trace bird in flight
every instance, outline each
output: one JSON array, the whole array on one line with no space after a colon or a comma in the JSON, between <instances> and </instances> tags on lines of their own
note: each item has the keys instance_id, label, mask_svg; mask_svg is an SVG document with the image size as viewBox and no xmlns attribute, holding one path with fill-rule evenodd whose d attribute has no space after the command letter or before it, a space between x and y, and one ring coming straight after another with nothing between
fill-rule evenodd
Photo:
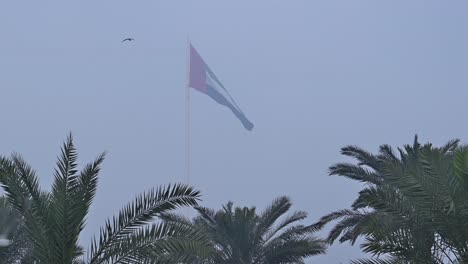
<instances>
[{"instance_id":1,"label":"bird in flight","mask_svg":"<svg viewBox=\"0 0 468 264\"><path fill-rule=\"evenodd\" d=\"M130 41L134 41L134 39L132 38L126 38L124 39L120 42Z\"/></svg>"}]
</instances>

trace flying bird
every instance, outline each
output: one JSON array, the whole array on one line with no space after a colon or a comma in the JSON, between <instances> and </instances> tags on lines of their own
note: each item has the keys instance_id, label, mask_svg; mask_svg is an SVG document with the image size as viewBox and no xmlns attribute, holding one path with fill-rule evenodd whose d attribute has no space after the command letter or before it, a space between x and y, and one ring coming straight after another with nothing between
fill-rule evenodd
<instances>
[{"instance_id":1,"label":"flying bird","mask_svg":"<svg viewBox=\"0 0 468 264\"><path fill-rule=\"evenodd\" d=\"M134 39L132 38L126 38L124 39L120 42L130 41L134 41Z\"/></svg>"}]
</instances>

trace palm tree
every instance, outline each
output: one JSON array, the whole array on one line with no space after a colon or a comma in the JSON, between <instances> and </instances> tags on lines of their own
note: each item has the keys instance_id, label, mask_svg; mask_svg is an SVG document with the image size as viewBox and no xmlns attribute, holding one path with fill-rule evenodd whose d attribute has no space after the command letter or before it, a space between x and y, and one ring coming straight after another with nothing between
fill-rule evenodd
<instances>
[{"instance_id":1,"label":"palm tree","mask_svg":"<svg viewBox=\"0 0 468 264\"><path fill-rule=\"evenodd\" d=\"M91 264L106 263L177 263L181 261L189 261L194 258L192 252L203 255L203 241L199 241L196 233L179 224L172 223L154 222L158 216L183 206L196 206L201 194L191 187L183 185L171 185L152 189L137 196L135 200L123 207L117 215L106 221L98 237L92 240L90 250L86 256L84 251L78 244L80 234L85 226L86 218L96 192L100 169L105 157L104 153L100 155L92 162L85 166L80 173L77 169L77 154L71 134L63 145L54 175L55 179L50 192L45 192L40 189L38 179L34 171L19 155L15 154L10 158L0 157L0 182L5 191L8 201L20 217L32 244L33 263L56 264L70 264L87 263Z\"/></svg>"},{"instance_id":2,"label":"palm tree","mask_svg":"<svg viewBox=\"0 0 468 264\"><path fill-rule=\"evenodd\" d=\"M202 263L231 264L285 264L304 263L304 258L325 253L326 248L325 241L312 236L318 229L314 227L297 224L308 216L305 212L299 211L286 216L292 205L288 197L279 197L262 213L258 215L255 207L234 208L231 201L220 210L216 211L202 207L196 207L199 216L191 220L172 214L168 214L162 217L169 223L184 224L192 229L201 233L212 243L212 254L207 258L200 257Z\"/></svg>"},{"instance_id":3,"label":"palm tree","mask_svg":"<svg viewBox=\"0 0 468 264\"><path fill-rule=\"evenodd\" d=\"M27 237L27 232L21 220L21 218L9 204L6 198L2 196L0 199L0 264L23 263L31 263L31 246Z\"/></svg>"},{"instance_id":4,"label":"palm tree","mask_svg":"<svg viewBox=\"0 0 468 264\"><path fill-rule=\"evenodd\" d=\"M468 179L468 147L460 147L458 139L451 141L442 147L435 147L430 144L420 145L416 136L413 145L406 145L403 149L398 148L398 156L389 145L382 145L377 156L355 146L349 146L342 149L342 154L357 160L357 164L340 163L330 167L330 175L342 176L365 183L365 187L360 193L350 209L337 211L322 217L315 227L320 228L329 222L338 221L328 235L328 240L331 244L338 239L342 243L347 241L354 244L361 235L365 239L361 246L365 252L373 254L376 258L369 260L360 260L353 263L459 263L466 260L468 249L468 194L466 186Z\"/></svg>"}]
</instances>

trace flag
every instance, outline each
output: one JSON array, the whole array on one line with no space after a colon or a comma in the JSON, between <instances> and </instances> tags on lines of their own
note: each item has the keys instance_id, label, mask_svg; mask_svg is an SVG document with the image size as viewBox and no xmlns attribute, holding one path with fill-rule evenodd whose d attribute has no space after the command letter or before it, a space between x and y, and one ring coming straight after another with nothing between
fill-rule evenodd
<instances>
[{"instance_id":1,"label":"flag","mask_svg":"<svg viewBox=\"0 0 468 264\"><path fill-rule=\"evenodd\" d=\"M252 130L254 126L247 118L227 91L198 53L191 44L190 46L190 54L189 77L189 86L198 91L209 96L218 103L229 108L240 121L247 130Z\"/></svg>"}]
</instances>

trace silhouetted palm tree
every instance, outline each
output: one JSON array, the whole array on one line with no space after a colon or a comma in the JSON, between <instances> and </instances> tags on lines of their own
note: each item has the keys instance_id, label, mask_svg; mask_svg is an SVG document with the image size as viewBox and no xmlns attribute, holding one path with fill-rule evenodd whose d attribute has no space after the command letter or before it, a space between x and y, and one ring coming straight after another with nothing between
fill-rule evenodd
<instances>
[{"instance_id":1,"label":"silhouetted palm tree","mask_svg":"<svg viewBox=\"0 0 468 264\"><path fill-rule=\"evenodd\" d=\"M420 145L416 137L413 145L407 145L402 149L398 148L398 155L387 145L381 146L377 156L357 147L349 146L342 149L342 154L357 159L357 164L340 163L330 167L330 175L342 176L365 183L365 187L360 193L350 209L337 211L323 217L316 225L318 229L333 221L338 221L329 234L328 239L331 244L337 239L341 242L350 241L353 245L361 235L365 239L361 246L365 252L372 253L377 257L384 256L388 258L356 261L355 263L458 263L466 260L468 249L468 188L464 189L468 181L468 152L466 146L458 147L458 140L454 140L439 148L434 147L430 144Z\"/></svg>"},{"instance_id":2,"label":"silhouetted palm tree","mask_svg":"<svg viewBox=\"0 0 468 264\"><path fill-rule=\"evenodd\" d=\"M288 197L279 197L262 213L258 215L255 207L234 208L232 201L224 206L222 210L216 211L206 208L198 207L199 216L190 221L185 218L173 214L162 217L168 222L184 224L201 233L212 243L212 255L208 258L202 259L201 263L232 264L269 264L304 263L304 258L325 253L326 247L326 242L312 235L318 230L314 227L297 224L308 216L305 212L299 211L286 216L292 205Z\"/></svg>"},{"instance_id":3,"label":"silhouetted palm tree","mask_svg":"<svg viewBox=\"0 0 468 264\"><path fill-rule=\"evenodd\" d=\"M92 241L90 251L84 257L84 251L78 244L79 236L84 227L88 212L96 192L101 164L106 154L101 154L91 163L85 166L80 173L77 169L77 154L70 134L63 147L54 175L55 179L51 192L45 192L40 189L37 176L30 166L17 154L9 158L0 157L0 182L3 186L9 202L21 218L21 225L28 230L28 239L32 245L32 257L35 263L47 264L110 263L177 263L181 261L189 261L193 258L191 251L203 256L203 241L198 239L197 234L183 225L172 223L154 222L160 214L167 213L181 206L195 206L200 196L199 192L188 186L182 185L171 185L150 190L139 195L134 201L123 207L117 215L106 222L99 235Z\"/></svg>"}]
</instances>

